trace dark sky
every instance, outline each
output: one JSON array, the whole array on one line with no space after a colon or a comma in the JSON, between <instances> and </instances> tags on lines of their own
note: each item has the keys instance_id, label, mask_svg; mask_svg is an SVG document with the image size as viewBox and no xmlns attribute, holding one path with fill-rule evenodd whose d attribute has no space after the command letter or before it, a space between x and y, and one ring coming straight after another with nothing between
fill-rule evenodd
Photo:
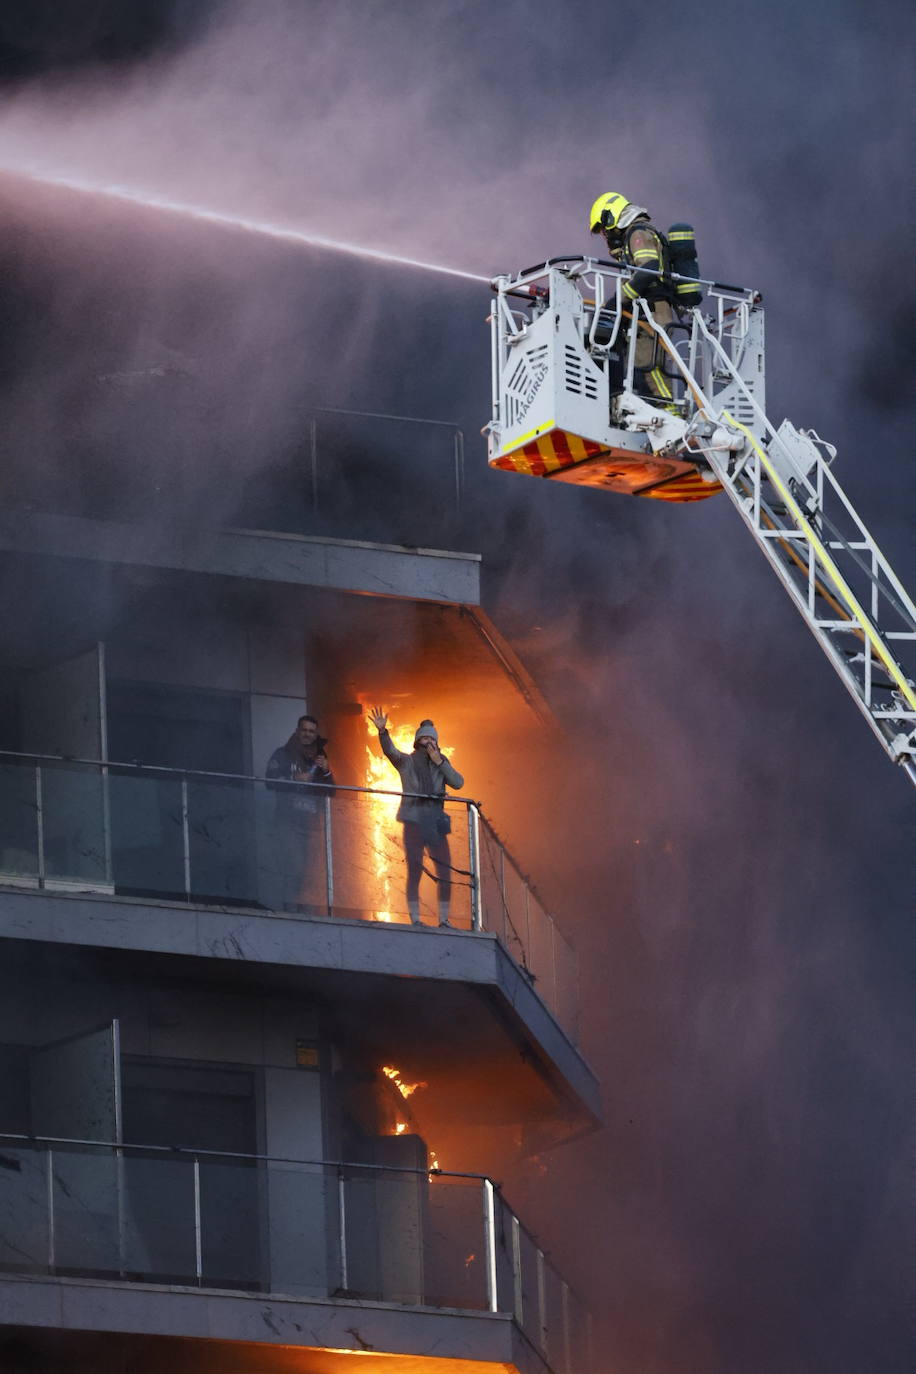
<instances>
[{"instance_id":1,"label":"dark sky","mask_svg":"<svg viewBox=\"0 0 916 1374\"><path fill-rule=\"evenodd\" d=\"M541 836L529 862L583 954L588 1053L607 1085L608 1130L557 1153L532 1198L557 1258L597 1308L606 1369L617 1374L901 1374L916 1366L914 1159L916 1152L913 789L884 757L724 498L685 510L491 477L489 512L503 550L490 589L492 612L542 679L566 734L543 742L545 775L557 793L548 873ZM0 51L9 99L0 119L0 168L29 165L264 217L489 274L560 252L590 251L584 217L596 194L621 189L664 220L696 224L703 272L761 288L768 308L768 409L837 443L837 473L909 588L916 587L913 281L907 248L916 211L911 165L913 10L901 3L583 3L327 3L214 5L103 0L73 6L0 3ZM111 219L112 255L147 264L131 277L130 346L200 355L215 415L221 377L246 375L256 353L272 360L249 399L248 423L278 445L297 424L291 401L310 369L326 399L458 420L467 432L469 463L485 461L474 437L489 413L485 291L445 280L338 265L305 293L313 318L358 299L348 347L319 361L288 304L296 264L285 248L231 253L193 241L198 277L218 276L221 329L181 315L176 229ZM85 257L99 226L36 204L35 276L52 279L54 328L74 352L78 320L105 264ZM34 350L27 373L62 402L70 354ZM15 310L7 332L35 343L35 325ZM43 442L55 463L53 404Z\"/></svg>"}]
</instances>

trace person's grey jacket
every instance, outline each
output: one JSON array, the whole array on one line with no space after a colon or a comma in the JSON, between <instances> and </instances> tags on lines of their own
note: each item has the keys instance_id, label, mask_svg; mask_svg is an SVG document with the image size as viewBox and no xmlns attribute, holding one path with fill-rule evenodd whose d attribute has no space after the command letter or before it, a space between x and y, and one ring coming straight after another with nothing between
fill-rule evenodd
<instances>
[{"instance_id":1,"label":"person's grey jacket","mask_svg":"<svg viewBox=\"0 0 916 1374\"><path fill-rule=\"evenodd\" d=\"M446 786L459 790L464 786L464 779L444 756L441 764L435 766L424 751L415 750L409 754L400 751L394 744L387 729L380 732L379 741L385 755L400 774L403 792L423 794L422 798L403 797L397 813L397 820L420 824L426 829L435 828L435 817L442 812Z\"/></svg>"}]
</instances>

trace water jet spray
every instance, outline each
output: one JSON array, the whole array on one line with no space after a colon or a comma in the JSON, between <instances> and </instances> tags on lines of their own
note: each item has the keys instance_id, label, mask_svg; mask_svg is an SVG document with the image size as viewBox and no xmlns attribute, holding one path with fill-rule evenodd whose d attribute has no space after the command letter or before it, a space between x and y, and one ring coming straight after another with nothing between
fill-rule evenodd
<instances>
[{"instance_id":1,"label":"water jet spray","mask_svg":"<svg viewBox=\"0 0 916 1374\"><path fill-rule=\"evenodd\" d=\"M100 184L69 177L15 168L2 169L37 184L62 188L84 194L100 196L141 207L179 215L199 221L313 247L406 267L443 274L461 279L489 284L489 277L447 266L337 240L303 230L223 212L114 184Z\"/></svg>"}]
</instances>

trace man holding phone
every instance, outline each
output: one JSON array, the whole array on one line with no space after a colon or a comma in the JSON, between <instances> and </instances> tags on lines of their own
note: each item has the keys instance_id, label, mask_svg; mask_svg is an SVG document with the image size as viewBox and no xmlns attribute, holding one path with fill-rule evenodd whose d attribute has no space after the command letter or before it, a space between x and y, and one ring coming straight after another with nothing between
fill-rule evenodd
<instances>
[{"instance_id":1,"label":"man holding phone","mask_svg":"<svg viewBox=\"0 0 916 1374\"><path fill-rule=\"evenodd\" d=\"M274 835L271 875L279 889L277 903L287 910L301 911L308 902L315 900L323 861L320 857L324 800L330 793L334 781L326 752L327 740L321 736L317 719L311 715L302 715L288 740L272 753L266 769L267 787L275 792Z\"/></svg>"},{"instance_id":2,"label":"man holding phone","mask_svg":"<svg viewBox=\"0 0 916 1374\"><path fill-rule=\"evenodd\" d=\"M403 826L403 839L407 868L406 896L411 923L420 924L419 886L425 852L429 854L435 868L438 887L438 914L440 927L448 927L451 889L451 868L448 836L451 826L443 804L447 786L459 791L464 786L464 779L440 751L438 734L432 720L424 719L416 730L413 753L407 754L396 748L387 729L387 715L375 707L368 714L379 733L379 741L384 754L400 776L404 795L396 816Z\"/></svg>"}]
</instances>

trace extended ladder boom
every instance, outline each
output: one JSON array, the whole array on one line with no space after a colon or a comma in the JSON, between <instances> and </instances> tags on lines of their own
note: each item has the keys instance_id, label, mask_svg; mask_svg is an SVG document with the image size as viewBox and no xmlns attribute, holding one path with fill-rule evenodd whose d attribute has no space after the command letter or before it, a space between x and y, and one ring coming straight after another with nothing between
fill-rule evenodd
<instances>
[{"instance_id":1,"label":"extended ladder boom","mask_svg":"<svg viewBox=\"0 0 916 1374\"><path fill-rule=\"evenodd\" d=\"M629 308L619 289L628 269L580 258L497 281L493 326L494 414L489 426L491 465L665 499L688 502L724 489L890 758L916 783L916 607L831 471L835 450L812 432L797 430L788 420L774 428L764 410L763 313L756 293L704 283L708 301L665 329L642 299ZM634 355L638 331L654 335L666 360L673 396L665 409L642 395ZM534 288L529 308L517 305Z\"/></svg>"},{"instance_id":2,"label":"extended ladder boom","mask_svg":"<svg viewBox=\"0 0 916 1374\"><path fill-rule=\"evenodd\" d=\"M890 757L902 765L916 785L916 688L903 663L916 672L916 607L830 469L836 452L811 432L799 431L787 420L776 430L745 386L727 354L697 310L697 327L760 421L766 435L762 441L725 406L718 406L699 393L697 398L708 421L743 435L745 445L734 453L709 444L704 456ZM667 352L684 370L685 383L699 388L663 329L655 328Z\"/></svg>"}]
</instances>

